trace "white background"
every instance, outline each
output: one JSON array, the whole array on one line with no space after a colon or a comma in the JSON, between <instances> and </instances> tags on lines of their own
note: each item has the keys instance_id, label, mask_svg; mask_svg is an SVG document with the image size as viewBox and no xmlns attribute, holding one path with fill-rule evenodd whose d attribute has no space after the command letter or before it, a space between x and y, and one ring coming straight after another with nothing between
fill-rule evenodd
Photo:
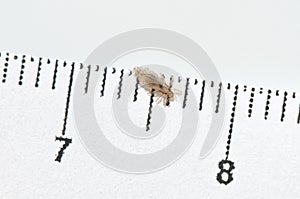
<instances>
[{"instance_id":1,"label":"white background","mask_svg":"<svg viewBox=\"0 0 300 199\"><path fill-rule=\"evenodd\" d=\"M233 140L231 157L236 163L234 174L235 180L228 186L219 185L214 177L218 171L217 164L224 155L226 140L225 132L215 151L205 160L198 160L200 145L194 145L180 161L163 171L149 175L139 176L118 173L103 166L89 156L79 141L74 129L75 125L70 121L68 132L75 142L67 150L62 164L55 163L52 158L61 144L53 142L55 135L59 134L63 112L65 87L58 88L56 100L47 97L48 90L41 92L31 91L32 97L28 99L28 93L8 83L8 87L1 86L1 147L0 198L84 198L88 197L97 198L269 198L298 198L300 194L299 159L298 154L300 143L299 127L295 124L295 114L299 99L294 100L291 106L291 117L283 124L279 122L280 109L282 97L277 103L278 110L274 108L275 116L267 122L263 121L263 108L257 120L249 121L246 117L238 119ZM299 18L300 2L295 0L283 1L231 1L130 1L57 1L34 0L24 1L2 1L0 5L0 51L20 53L79 61L84 61L90 52L104 41L119 33L143 27L165 28L179 32L199 43L212 59L219 71L223 80L252 85L297 91L300 81L298 77L300 61L300 27ZM247 103L241 111L247 112ZM261 99L261 108L266 103ZM58 112L62 117L57 117Z\"/></svg>"}]
</instances>

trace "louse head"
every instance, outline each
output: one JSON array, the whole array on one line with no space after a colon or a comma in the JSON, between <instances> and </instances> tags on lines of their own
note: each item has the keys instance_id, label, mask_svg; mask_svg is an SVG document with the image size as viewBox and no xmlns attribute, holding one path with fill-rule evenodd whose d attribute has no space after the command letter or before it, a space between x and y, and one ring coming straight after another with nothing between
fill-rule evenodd
<instances>
[{"instance_id":1,"label":"louse head","mask_svg":"<svg viewBox=\"0 0 300 199\"><path fill-rule=\"evenodd\" d=\"M159 86L158 90L162 93L166 93L165 94L170 101L174 101L175 97L175 95L173 91L166 85L159 85Z\"/></svg>"}]
</instances>

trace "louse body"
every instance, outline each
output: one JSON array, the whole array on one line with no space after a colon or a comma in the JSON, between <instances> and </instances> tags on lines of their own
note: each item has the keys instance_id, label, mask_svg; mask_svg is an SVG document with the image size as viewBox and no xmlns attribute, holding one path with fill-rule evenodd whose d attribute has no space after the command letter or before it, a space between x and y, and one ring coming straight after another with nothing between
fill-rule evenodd
<instances>
[{"instance_id":1,"label":"louse body","mask_svg":"<svg viewBox=\"0 0 300 199\"><path fill-rule=\"evenodd\" d=\"M163 105L165 106L167 105L168 106L170 101L174 101L176 95L180 95L181 91L177 89L171 89L171 86L173 82L173 78L171 76L170 80L170 84L165 83L165 76L162 74L159 75L145 67L135 67L133 70L134 74L138 80L138 81L142 88L144 88L148 93L148 95L151 95L152 90L154 90L154 96L158 98L156 100L157 104L158 104L163 101Z\"/></svg>"}]
</instances>

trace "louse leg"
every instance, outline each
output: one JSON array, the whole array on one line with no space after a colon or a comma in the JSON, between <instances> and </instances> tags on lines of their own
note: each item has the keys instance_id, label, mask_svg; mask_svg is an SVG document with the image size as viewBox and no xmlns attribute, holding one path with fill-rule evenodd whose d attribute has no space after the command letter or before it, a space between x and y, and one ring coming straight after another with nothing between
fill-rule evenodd
<instances>
[{"instance_id":1,"label":"louse leg","mask_svg":"<svg viewBox=\"0 0 300 199\"><path fill-rule=\"evenodd\" d=\"M163 105L166 106L167 104L167 99L165 97L163 100ZM169 102L170 104L170 101Z\"/></svg>"},{"instance_id":2,"label":"louse leg","mask_svg":"<svg viewBox=\"0 0 300 199\"><path fill-rule=\"evenodd\" d=\"M176 95L174 97L176 102L178 100L178 96Z\"/></svg>"},{"instance_id":3,"label":"louse leg","mask_svg":"<svg viewBox=\"0 0 300 199\"><path fill-rule=\"evenodd\" d=\"M182 95L182 91L181 91L177 89L173 89L173 92L177 95Z\"/></svg>"},{"instance_id":4,"label":"louse leg","mask_svg":"<svg viewBox=\"0 0 300 199\"><path fill-rule=\"evenodd\" d=\"M162 100L161 96L160 98L159 96L156 101L157 104L159 104Z\"/></svg>"}]
</instances>

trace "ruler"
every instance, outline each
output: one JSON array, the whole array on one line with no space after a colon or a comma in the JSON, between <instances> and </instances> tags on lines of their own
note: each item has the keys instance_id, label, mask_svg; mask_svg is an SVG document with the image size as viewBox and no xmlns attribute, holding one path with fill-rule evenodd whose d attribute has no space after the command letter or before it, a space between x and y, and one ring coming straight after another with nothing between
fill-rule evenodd
<instances>
[{"instance_id":1,"label":"ruler","mask_svg":"<svg viewBox=\"0 0 300 199\"><path fill-rule=\"evenodd\" d=\"M5 89L6 85L13 85L16 87L30 89L37 91L42 89L44 93L52 93L55 98L57 89L64 90L65 96L59 96L64 99L62 114L57 116L60 120L61 130L54 138L55 141L61 143L61 145L54 157L54 161L60 163L67 152L68 147L72 144L72 137L68 136L67 128L70 109L75 83L81 90L79 95L86 96L96 96L100 101L113 91L109 87L113 79L117 86L117 90L113 96L116 103L123 100L125 90L131 89L132 94L131 102L137 103L143 90L140 86L131 69L109 67L69 61L44 57L40 57L4 52L0 52L1 87L2 93ZM194 110L200 113L205 110L205 101L208 97L208 88L216 89L217 93L212 104L214 114L219 114L221 97L225 97L226 93L231 93L231 98L229 99L229 106L225 107L229 115L229 123L227 127L227 138L224 158L220 161L218 166L220 170L216 177L219 183L227 185L233 180L233 171L235 168L234 162L229 159L235 124L237 117L237 109L241 106L247 106L245 114L251 120L258 108L262 108L263 115L258 116L267 121L272 116L276 115L279 123L284 123L287 117L294 118L294 125L299 125L300 121L300 111L298 93L291 91L285 91L252 86L221 82L216 82L212 80L183 77L176 75L166 74L166 81L173 77L176 83L183 91L181 103L181 109L187 109L192 106ZM148 101L144 101L147 107L147 111L145 125L139 133L144 133L145 137L152 129L154 124L160 122L153 117L153 110L156 105L153 92L149 97ZM271 111L272 107L272 103L274 99L281 102L277 112ZM256 100L263 98L265 106L256 108ZM197 90L198 94L194 102L191 98L191 90ZM81 80L76 82L76 74L81 73ZM238 100L243 93L245 100L242 102ZM91 84L97 84L98 88L91 87ZM289 106L289 103L297 104L297 106ZM96 76L97 82L90 77ZM172 107L172 101L167 108Z\"/></svg>"}]
</instances>

